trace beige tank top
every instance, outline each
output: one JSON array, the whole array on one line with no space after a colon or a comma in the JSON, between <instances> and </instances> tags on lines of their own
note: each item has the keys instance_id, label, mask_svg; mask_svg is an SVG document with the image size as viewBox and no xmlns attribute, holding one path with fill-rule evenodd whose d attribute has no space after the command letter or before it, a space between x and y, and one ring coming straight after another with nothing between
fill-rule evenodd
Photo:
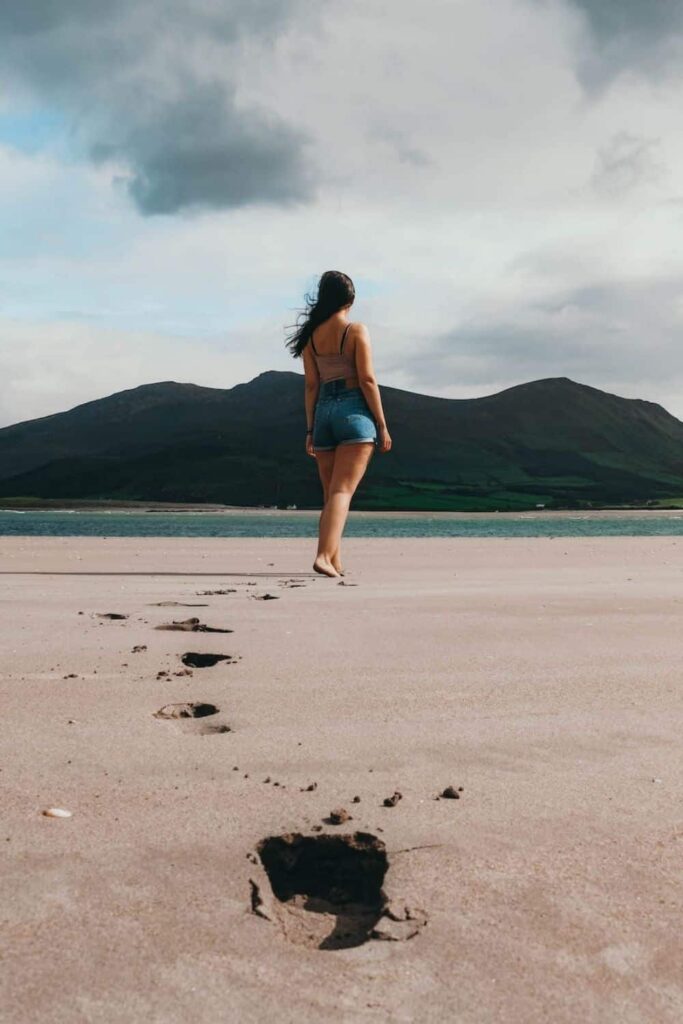
<instances>
[{"instance_id":1,"label":"beige tank top","mask_svg":"<svg viewBox=\"0 0 683 1024\"><path fill-rule=\"evenodd\" d=\"M321 381L324 382L339 378L356 377L355 359L343 353L344 344L348 330L352 324L348 323L344 331L341 340L339 353L327 354L318 354L311 333L310 343L318 369Z\"/></svg>"}]
</instances>

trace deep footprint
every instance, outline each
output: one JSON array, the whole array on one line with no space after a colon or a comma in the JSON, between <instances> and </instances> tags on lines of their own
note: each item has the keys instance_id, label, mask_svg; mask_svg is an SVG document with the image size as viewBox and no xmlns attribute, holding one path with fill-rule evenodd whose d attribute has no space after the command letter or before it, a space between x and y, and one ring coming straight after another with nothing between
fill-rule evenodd
<instances>
[{"instance_id":1,"label":"deep footprint","mask_svg":"<svg viewBox=\"0 0 683 1024\"><path fill-rule=\"evenodd\" d=\"M176 719L199 718L207 717L218 713L219 708L211 703L203 702L184 702L166 705L154 713L154 717L164 719Z\"/></svg>"},{"instance_id":2,"label":"deep footprint","mask_svg":"<svg viewBox=\"0 0 683 1024\"><path fill-rule=\"evenodd\" d=\"M216 706L207 702L186 702L166 705L154 714L155 718L178 721L183 730L202 735L219 734L224 734L232 731L228 725L222 722L206 722L205 719L218 713L220 709ZM194 722L197 718L200 722Z\"/></svg>"},{"instance_id":3,"label":"deep footprint","mask_svg":"<svg viewBox=\"0 0 683 1024\"><path fill-rule=\"evenodd\" d=\"M257 851L278 905L268 906L257 883L252 881L252 910L268 919L279 921L286 936L294 943L326 950L337 950L361 945L369 940L386 907L386 898L381 886L389 864L384 843L370 833L356 832L352 834L307 836L297 833L268 837L258 844Z\"/></svg>"},{"instance_id":4,"label":"deep footprint","mask_svg":"<svg viewBox=\"0 0 683 1024\"><path fill-rule=\"evenodd\" d=\"M189 667L196 668L211 667L222 661L235 661L234 655L215 654L196 652L187 652L181 656L182 662Z\"/></svg>"},{"instance_id":5,"label":"deep footprint","mask_svg":"<svg viewBox=\"0 0 683 1024\"><path fill-rule=\"evenodd\" d=\"M234 630L211 627L200 622L199 618L193 617L188 619L179 621L173 621L170 623L161 624L154 627L155 629L160 630L192 632L230 633Z\"/></svg>"}]
</instances>

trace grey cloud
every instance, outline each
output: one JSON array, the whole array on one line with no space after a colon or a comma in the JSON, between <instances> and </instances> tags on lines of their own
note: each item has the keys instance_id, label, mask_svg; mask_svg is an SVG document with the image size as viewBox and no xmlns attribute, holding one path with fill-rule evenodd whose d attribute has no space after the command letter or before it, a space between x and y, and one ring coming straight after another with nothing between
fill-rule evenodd
<instances>
[{"instance_id":1,"label":"grey cloud","mask_svg":"<svg viewBox=\"0 0 683 1024\"><path fill-rule=\"evenodd\" d=\"M639 36L644 40L658 40L671 31L679 31L683 20L679 0L609 0L570 0L573 4L584 12L594 33L601 43L607 43L616 37Z\"/></svg>"},{"instance_id":2,"label":"grey cloud","mask_svg":"<svg viewBox=\"0 0 683 1024\"><path fill-rule=\"evenodd\" d=\"M134 172L123 184L140 210L148 214L164 214L195 206L236 207L259 201L284 204L308 198L308 183L300 162L300 147L306 139L274 119L269 123L265 116L244 118L235 111L231 95L222 83L188 82L177 100L157 102L153 120L137 119L134 113L120 129L117 142L94 143L90 151L96 162L115 157L127 158Z\"/></svg>"},{"instance_id":3,"label":"grey cloud","mask_svg":"<svg viewBox=\"0 0 683 1024\"><path fill-rule=\"evenodd\" d=\"M625 194L641 184L655 181L662 176L664 168L657 160L654 153L659 140L642 138L626 132L618 132L597 151L595 167L591 182L592 186L597 193L606 197L618 197Z\"/></svg>"},{"instance_id":4,"label":"grey cloud","mask_svg":"<svg viewBox=\"0 0 683 1024\"><path fill-rule=\"evenodd\" d=\"M270 112L237 104L230 58L243 37L258 36L261 43L272 43L293 15L314 11L309 0L194 0L148 0L144 5L132 0L33 0L28 5L0 5L0 66L5 80L32 91L41 99L62 109L71 123L71 141L94 162L114 159L127 168L124 184L141 214L170 214L191 208L228 208L260 203L289 205L312 199L316 187L306 159L307 135ZM197 66L204 46L226 58L219 72Z\"/></svg>"},{"instance_id":5,"label":"grey cloud","mask_svg":"<svg viewBox=\"0 0 683 1024\"><path fill-rule=\"evenodd\" d=\"M105 0L66 0L62 3L57 3L53 0L32 0L32 2L19 4L6 2L0 7L0 32L6 35L30 35L52 31L62 25L85 20L98 20L113 12L114 7Z\"/></svg>"},{"instance_id":6,"label":"grey cloud","mask_svg":"<svg viewBox=\"0 0 683 1024\"><path fill-rule=\"evenodd\" d=\"M644 390L662 389L662 365L667 367L667 386L683 385L683 350L680 345L677 304L681 293L681 281L669 279L641 284L617 281L577 288L547 301L522 308L507 320L474 319L420 347L418 351L384 366L384 371L400 371L415 387L428 387L438 380L443 388L463 386L474 388L490 387L492 381L503 387L552 376L563 376L610 391L621 388L636 396Z\"/></svg>"},{"instance_id":7,"label":"grey cloud","mask_svg":"<svg viewBox=\"0 0 683 1024\"><path fill-rule=\"evenodd\" d=\"M374 140L383 140L395 151L396 155L401 163L407 163L417 166L426 166L433 163L432 159L422 150L412 145L408 139L406 133L376 123L371 128L370 137Z\"/></svg>"},{"instance_id":8,"label":"grey cloud","mask_svg":"<svg viewBox=\"0 0 683 1024\"><path fill-rule=\"evenodd\" d=\"M683 31L683 5L677 0L566 0L569 5L580 11L584 16L591 35L593 46L580 58L579 75L584 85L590 89L601 89L621 71L630 70L653 76L658 76L675 68L680 60Z\"/></svg>"},{"instance_id":9,"label":"grey cloud","mask_svg":"<svg viewBox=\"0 0 683 1024\"><path fill-rule=\"evenodd\" d=\"M34 0L20 4L5 1L0 8L0 31L5 37L18 36L44 35L74 28L99 27L116 23L125 26L136 15L138 25L145 23L157 35L163 35L170 27L183 32L209 32L223 39L233 40L242 33L257 34L274 38L301 4L298 0L186 0L147 0L143 5L137 0Z\"/></svg>"}]
</instances>

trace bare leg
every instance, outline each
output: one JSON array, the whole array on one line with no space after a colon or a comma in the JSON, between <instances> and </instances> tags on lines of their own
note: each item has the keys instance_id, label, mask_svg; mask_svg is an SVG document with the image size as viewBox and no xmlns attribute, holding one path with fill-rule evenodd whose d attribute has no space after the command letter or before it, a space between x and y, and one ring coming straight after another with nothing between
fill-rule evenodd
<instances>
[{"instance_id":1,"label":"bare leg","mask_svg":"<svg viewBox=\"0 0 683 1024\"><path fill-rule=\"evenodd\" d=\"M332 560L336 553L338 559L338 544L336 551L332 555L325 552L321 552L321 540L323 533L326 514L328 508L329 498L323 508L319 520L319 536L318 551L313 566L315 571L324 575L331 576L338 576L341 574Z\"/></svg>"},{"instance_id":2,"label":"bare leg","mask_svg":"<svg viewBox=\"0 0 683 1024\"><path fill-rule=\"evenodd\" d=\"M337 446L333 470L328 490L328 497L320 517L318 553L313 567L316 571L329 575L338 575L331 558L338 552L352 497L366 470L374 450L374 444L360 442L359 443Z\"/></svg>"},{"instance_id":3,"label":"bare leg","mask_svg":"<svg viewBox=\"0 0 683 1024\"><path fill-rule=\"evenodd\" d=\"M327 452L319 452L315 455L323 491L323 506L319 521L319 534L325 505L329 496L329 489L334 467L335 459L335 450ZM340 548L338 544L337 548L330 558L330 563L339 574L343 575L340 553Z\"/></svg>"},{"instance_id":4,"label":"bare leg","mask_svg":"<svg viewBox=\"0 0 683 1024\"><path fill-rule=\"evenodd\" d=\"M339 575L343 576L344 574L343 568L341 560L340 549L340 544L338 544L336 549L330 560L332 564L339 574Z\"/></svg>"},{"instance_id":5,"label":"bare leg","mask_svg":"<svg viewBox=\"0 0 683 1024\"><path fill-rule=\"evenodd\" d=\"M328 558L318 552L313 567L318 572L330 576L334 575L341 576L345 575L341 562L340 551L340 544L338 544L334 553ZM321 535L325 506L321 512L319 523L319 538Z\"/></svg>"},{"instance_id":6,"label":"bare leg","mask_svg":"<svg viewBox=\"0 0 683 1024\"><path fill-rule=\"evenodd\" d=\"M339 575L344 575L340 553L340 544L338 544L336 550L330 558L330 562ZM319 537L324 509L324 505L319 518ZM325 504L327 501L327 495L324 498Z\"/></svg>"}]
</instances>

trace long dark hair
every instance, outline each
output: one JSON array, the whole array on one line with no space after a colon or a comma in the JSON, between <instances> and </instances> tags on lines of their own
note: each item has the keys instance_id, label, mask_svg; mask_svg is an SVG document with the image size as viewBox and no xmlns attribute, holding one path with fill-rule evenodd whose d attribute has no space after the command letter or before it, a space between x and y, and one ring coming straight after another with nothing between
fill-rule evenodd
<instances>
[{"instance_id":1,"label":"long dark hair","mask_svg":"<svg viewBox=\"0 0 683 1024\"><path fill-rule=\"evenodd\" d=\"M339 310L353 303L355 296L355 290L352 280L344 273L332 270L323 273L318 283L318 296L314 298L307 294L305 295L306 309L299 313L293 335L285 342L294 358L300 357L315 328ZM302 314L305 322L299 324Z\"/></svg>"}]
</instances>

